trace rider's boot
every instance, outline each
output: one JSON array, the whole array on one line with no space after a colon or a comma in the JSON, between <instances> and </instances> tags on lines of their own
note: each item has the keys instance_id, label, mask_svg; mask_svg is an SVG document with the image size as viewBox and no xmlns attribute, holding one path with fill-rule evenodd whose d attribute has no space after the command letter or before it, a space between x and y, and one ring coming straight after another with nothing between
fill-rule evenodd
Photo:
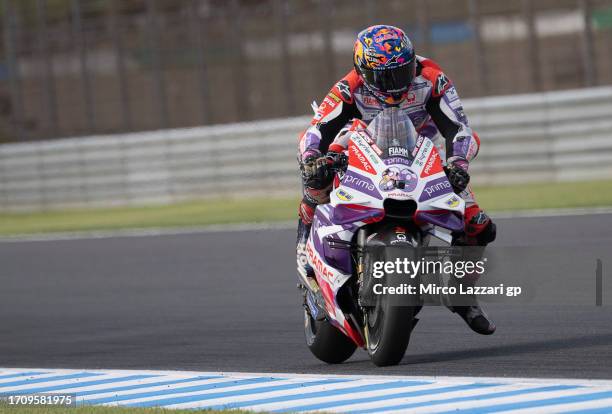
<instances>
[{"instance_id":1,"label":"rider's boot","mask_svg":"<svg viewBox=\"0 0 612 414\"><path fill-rule=\"evenodd\" d=\"M469 251L466 250L469 260L476 261L481 259L484 248L487 244L495 240L496 236L496 226L482 210L478 209L478 211L466 220L466 228L468 235L463 235L457 238L452 244L456 246L472 246ZM496 326L479 304L476 296L472 295L471 296L463 295L461 306L449 306L449 309L460 316L473 331L483 335L490 335L495 332ZM456 283L472 284L476 281L469 282L469 277L460 282L455 279Z\"/></svg>"},{"instance_id":2,"label":"rider's boot","mask_svg":"<svg viewBox=\"0 0 612 414\"><path fill-rule=\"evenodd\" d=\"M486 314L478 302L477 297L474 295L461 294L456 300L457 305L452 305L453 300L451 297L451 305L448 306L450 310L460 316L474 332L484 335L489 335L495 333L496 327L492 320ZM474 281L464 280L459 280L456 278L450 278L450 285L454 285L457 289L465 291L465 288L461 289L460 286L474 286Z\"/></svg>"},{"instance_id":3,"label":"rider's boot","mask_svg":"<svg viewBox=\"0 0 612 414\"><path fill-rule=\"evenodd\" d=\"M496 326L480 306L474 297L474 304L470 306L452 306L451 311L458 314L474 332L484 335L490 335L494 333L496 329Z\"/></svg>"}]
</instances>

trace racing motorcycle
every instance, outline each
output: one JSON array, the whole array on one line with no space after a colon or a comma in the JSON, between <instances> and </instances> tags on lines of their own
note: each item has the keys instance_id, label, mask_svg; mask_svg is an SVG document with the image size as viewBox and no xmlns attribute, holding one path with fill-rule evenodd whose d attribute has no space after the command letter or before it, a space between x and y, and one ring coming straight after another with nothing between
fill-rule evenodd
<instances>
[{"instance_id":1,"label":"racing motorcycle","mask_svg":"<svg viewBox=\"0 0 612 414\"><path fill-rule=\"evenodd\" d=\"M343 165L335 165L335 175L330 196L330 203L317 206L306 249L308 263L314 270L316 280L310 280L310 285L304 287L304 320L306 342L311 352L319 359L328 363L341 363L350 357L358 347L365 348L376 365L383 366L398 364L405 354L412 330L418 320L415 316L422 306L422 298L414 294L410 303L394 304L390 295L376 295L375 300L364 300L373 282L373 264L378 261L393 262L396 258L409 256L416 250L429 244L432 236L450 245L453 234L463 232L464 201L455 194L445 174L438 149L430 139L418 135L409 117L397 108L387 108L380 113L367 125L358 119L354 121L349 131L348 146Z\"/></svg>"}]
</instances>

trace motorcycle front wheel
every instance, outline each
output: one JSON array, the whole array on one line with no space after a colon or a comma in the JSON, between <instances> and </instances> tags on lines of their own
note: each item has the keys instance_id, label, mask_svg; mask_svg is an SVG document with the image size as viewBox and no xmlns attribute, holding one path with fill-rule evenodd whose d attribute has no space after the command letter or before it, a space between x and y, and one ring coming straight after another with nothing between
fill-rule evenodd
<instances>
[{"instance_id":1,"label":"motorcycle front wheel","mask_svg":"<svg viewBox=\"0 0 612 414\"><path fill-rule=\"evenodd\" d=\"M375 303L364 310L365 318L364 327L367 339L367 350L373 363L378 366L384 366L397 365L402 359L408 346L414 322L416 307L408 306L399 306L392 304L389 295L377 295ZM387 250L385 254L387 261L395 261L395 254ZM365 257L366 262L379 259L371 257Z\"/></svg>"}]
</instances>

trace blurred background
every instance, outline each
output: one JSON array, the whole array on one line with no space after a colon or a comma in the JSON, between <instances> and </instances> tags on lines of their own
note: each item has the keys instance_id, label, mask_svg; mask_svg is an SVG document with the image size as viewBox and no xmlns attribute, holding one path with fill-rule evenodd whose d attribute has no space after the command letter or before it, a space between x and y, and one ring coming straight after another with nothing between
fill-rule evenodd
<instances>
[{"instance_id":1,"label":"blurred background","mask_svg":"<svg viewBox=\"0 0 612 414\"><path fill-rule=\"evenodd\" d=\"M312 100L320 101L334 83L352 68L352 46L357 33L369 25L383 23L403 27L414 41L418 53L436 60L459 88L469 120L482 139L482 149L470 169L480 204L490 210L592 207L612 206L612 0L90 0L0 0L0 234L106 228L177 226L295 219L300 184L295 157L298 134L309 124Z\"/></svg>"},{"instance_id":2,"label":"blurred background","mask_svg":"<svg viewBox=\"0 0 612 414\"><path fill-rule=\"evenodd\" d=\"M366 26L383 22L405 28L414 42L418 53L437 60L457 85L463 98L576 88L612 84L612 0L404 0L399 1L334 0L1 0L0 87L0 142L19 141L238 122L308 114L311 100L320 100L334 82L351 69L352 46L356 33Z\"/></svg>"}]
</instances>

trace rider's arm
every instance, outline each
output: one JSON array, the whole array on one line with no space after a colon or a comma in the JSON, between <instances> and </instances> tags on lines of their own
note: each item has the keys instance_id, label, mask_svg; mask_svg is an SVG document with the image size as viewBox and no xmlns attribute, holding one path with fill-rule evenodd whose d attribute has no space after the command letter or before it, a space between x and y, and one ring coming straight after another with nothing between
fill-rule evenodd
<instances>
[{"instance_id":1,"label":"rider's arm","mask_svg":"<svg viewBox=\"0 0 612 414\"><path fill-rule=\"evenodd\" d=\"M453 84L435 64L425 62L422 71L423 75L432 82L432 91L426 106L428 112L436 126L446 141L446 155L447 163L455 163L466 169L469 163L477 154L480 144L478 136L470 127L464 112L462 103Z\"/></svg>"},{"instance_id":2,"label":"rider's arm","mask_svg":"<svg viewBox=\"0 0 612 414\"><path fill-rule=\"evenodd\" d=\"M304 160L309 154L323 154L327 152L330 145L341 130L348 122L355 118L361 118L361 115L353 99L352 92L357 81L356 75L352 71L336 84L330 91L319 106L311 122L310 126L301 136L299 142L299 156L300 160Z\"/></svg>"}]
</instances>

